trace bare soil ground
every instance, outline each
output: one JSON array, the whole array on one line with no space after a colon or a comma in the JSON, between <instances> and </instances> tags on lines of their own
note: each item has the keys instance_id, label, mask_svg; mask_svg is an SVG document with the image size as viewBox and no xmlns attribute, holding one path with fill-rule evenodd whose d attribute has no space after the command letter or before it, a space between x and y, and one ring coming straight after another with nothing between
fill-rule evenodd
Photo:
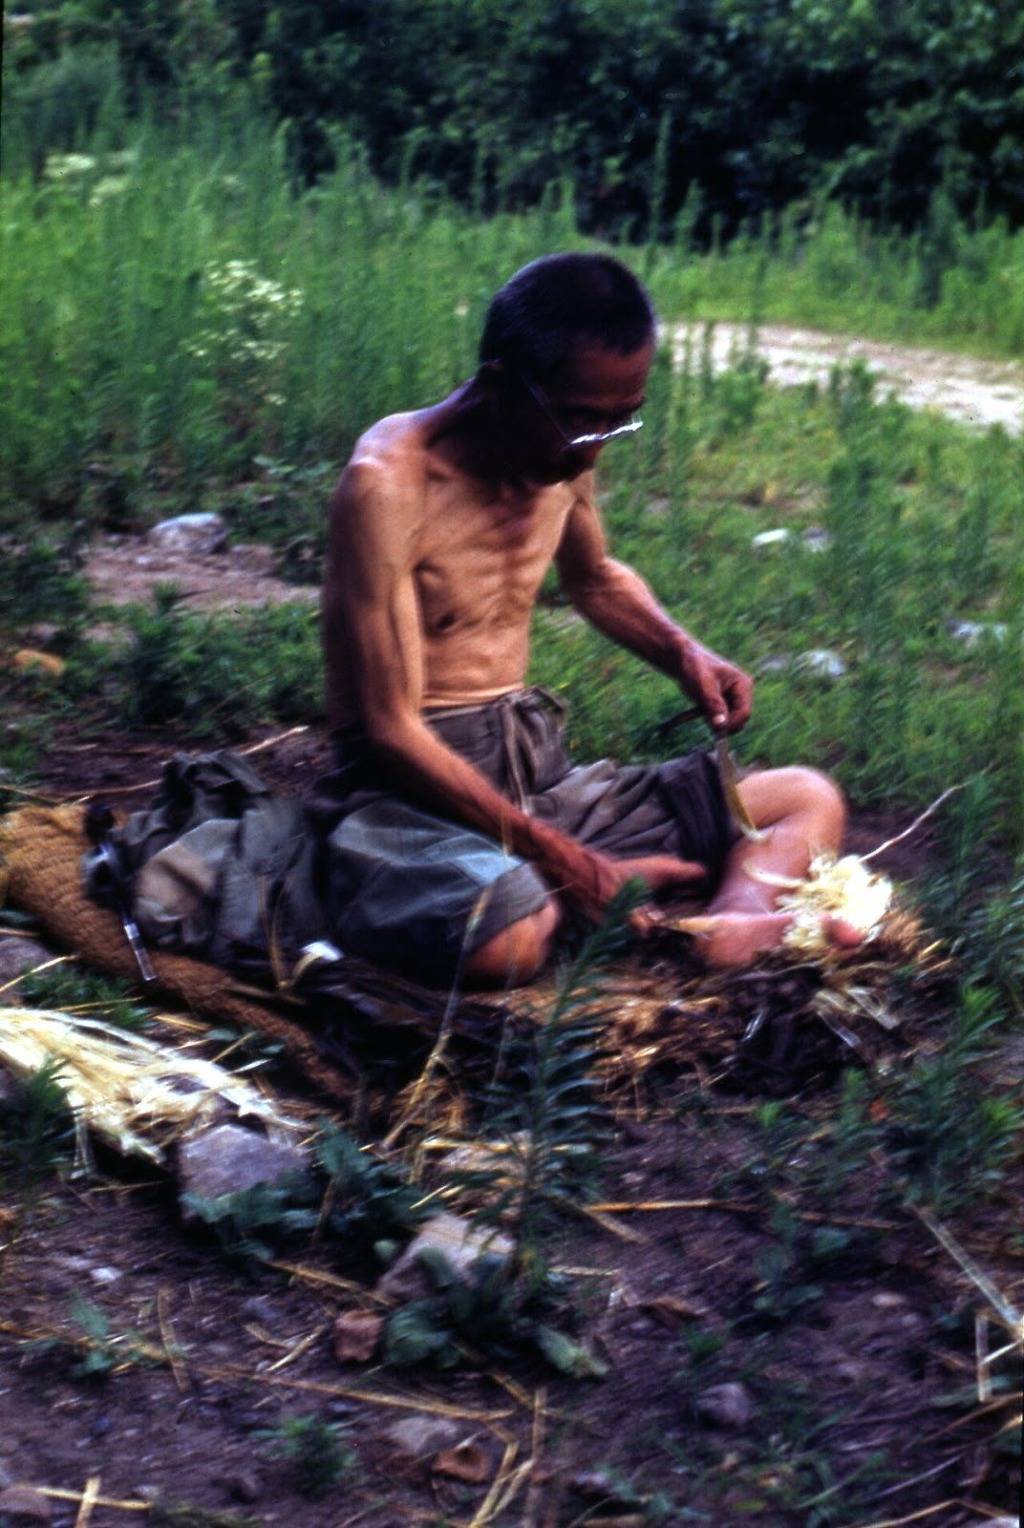
<instances>
[{"instance_id":1,"label":"bare soil ground","mask_svg":"<svg viewBox=\"0 0 1024 1528\"><path fill-rule=\"evenodd\" d=\"M833 366L860 361L877 377L879 396L894 395L913 409L936 411L973 428L983 429L998 423L1011 435L1019 435L1024 427L1024 367L1020 363L987 360L930 349L875 341L770 323L758 328L754 349L770 366L770 381L781 386L812 382L820 386L827 384ZM727 367L746 348L748 332L746 326L722 322L715 325L711 359L717 370ZM700 353L701 325L679 326L674 334L680 354L688 342L696 355Z\"/></svg>"},{"instance_id":2,"label":"bare soil ground","mask_svg":"<svg viewBox=\"0 0 1024 1528\"><path fill-rule=\"evenodd\" d=\"M148 602L153 590L160 584L174 584L190 609L227 611L268 604L297 603L315 606L319 593L314 587L287 582L274 576L274 552L267 545L227 545L215 552L199 552L157 545L147 537L119 536L99 537L92 547L83 570L98 603L117 606Z\"/></svg>"},{"instance_id":3,"label":"bare soil ground","mask_svg":"<svg viewBox=\"0 0 1024 1528\"><path fill-rule=\"evenodd\" d=\"M181 1231L165 1185L127 1179L112 1163L109 1180L51 1189L15 1227L4 1260L3 1377L0 1383L0 1470L19 1481L78 1492L98 1474L104 1498L136 1502L183 1499L208 1511L239 1510L259 1522L389 1528L406 1522L474 1522L487 1485L463 1485L401 1455L387 1435L397 1419L455 1407L447 1444L473 1439L484 1449L489 1479L511 1444L519 1462L533 1458L531 1518L526 1485L499 1523L652 1522L622 1488L671 1501L664 1522L799 1524L888 1520L946 1501L931 1519L950 1528L1012 1504L1012 1462L992 1453L990 1419L948 1408L949 1393L971 1379L971 1302L935 1249L912 1223L890 1233L854 1229L849 1252L816 1278L817 1293L776 1314L756 1314L759 1261L772 1239L765 1218L711 1209L620 1216L637 1240L625 1242L584 1220L568 1226L557 1261L576 1270L588 1339L611 1366L605 1381L569 1381L524 1364L513 1374L406 1379L371 1366L340 1365L331 1353L330 1323L358 1301L344 1290L271 1270L237 1273L209 1245ZM631 1127L608 1165L613 1194L633 1200L702 1199L749 1154L742 1105L724 1103L715 1128L671 1119ZM293 1469L273 1455L264 1434L289 1416L311 1413L347 1424L361 1461L320 1503L303 1498ZM71 1378L73 1350L35 1348L15 1334L73 1328L68 1318L77 1296L104 1312L112 1336L143 1335L160 1351L173 1346L177 1363L126 1363L101 1381ZM722 1383L743 1385L751 1413L732 1422L708 1416L704 1398ZM302 1263L326 1273L350 1273L343 1247L320 1247ZM73 1528L76 1503L52 1501L54 1528ZM695 1330L722 1343L701 1361L686 1336ZM124 1509L97 1507L94 1528L125 1523ZM835 1212L841 1222L857 1221L858 1194ZM976 1232L994 1246L999 1232L979 1224Z\"/></svg>"},{"instance_id":4,"label":"bare soil ground","mask_svg":"<svg viewBox=\"0 0 1024 1528\"><path fill-rule=\"evenodd\" d=\"M170 1182L105 1156L89 1181L47 1182L32 1201L0 1184L0 1491L21 1483L67 1492L28 1504L55 1528L106 1528L144 1521L148 1503L186 1500L196 1510L177 1521L201 1528L227 1511L263 1524L380 1528L410 1523L529 1525L695 1523L724 1528L748 1521L785 1528L914 1521L954 1528L1013 1511L1020 1483L1015 1461L994 1446L996 1411L973 1405L975 1293L915 1218L899 1210L879 1221L875 1164L833 1205L818 1205L799 1225L792 1269L765 1306L765 1255L781 1241L769 1207L737 1214L735 1183L767 1172L751 1117L759 1097L713 1093L698 1114L669 1098L655 1119L620 1121L604 1185L610 1201L706 1200L707 1207L568 1219L554 1261L575 1272L586 1338L610 1366L606 1380L567 1380L524 1362L512 1373L397 1376L377 1367L338 1363L329 1336L334 1315L363 1302L358 1292L305 1275L232 1267L206 1238L181 1226ZM275 580L263 550L157 554L136 540L109 541L95 547L87 572L101 600L144 599L156 583L173 581L203 609L316 596ZM98 792L124 806L142 802L168 751L166 736L81 733L66 724L42 763L41 789L61 799ZM1019 425L1024 392L1021 370L949 359L930 385L931 353L859 346L866 359L925 405ZM360 1461L322 1500L313 1501L264 1436L291 1415L311 1414L346 1425ZM408 1458L387 1435L398 1419L439 1412L452 1424L448 1444L472 1438L486 1454L486 1480L462 1483ZM1022 1303L1021 1241L1006 1206L968 1211L957 1228L1003 1290ZM30 1341L56 1331L74 1336L76 1298L101 1311L123 1357L103 1379L75 1378L79 1349ZM303 790L326 765L323 736L298 728L257 755L258 768L281 791ZM779 381L823 374L846 342L768 327L761 334ZM890 873L908 878L928 867L929 828L881 861ZM854 821L849 847L864 853L906 823L878 812ZM355 1272L343 1246L318 1245L300 1256L304 1267L344 1280ZM809 1275L803 1261L821 1224L845 1229L850 1240ZM507 1478L530 1460L509 1506L492 1519L483 1503L504 1458ZM749 1416L711 1416L706 1396L721 1384L742 1385ZM829 1094L794 1099L808 1119L828 1117ZM85 1513L75 1496L96 1476L102 1502ZM132 1333L151 1343L158 1361L132 1362ZM21 1521L0 1497L0 1522ZM949 391L962 364L966 393Z\"/></svg>"},{"instance_id":5,"label":"bare soil ground","mask_svg":"<svg viewBox=\"0 0 1024 1528\"><path fill-rule=\"evenodd\" d=\"M331 1345L330 1322L365 1298L314 1276L365 1277L342 1246L318 1245L298 1255L313 1276L233 1267L205 1236L182 1227L169 1181L104 1156L98 1178L47 1183L31 1205L10 1191L1 1200L0 1479L73 1493L44 1499L54 1528L74 1528L86 1480L98 1475L103 1502L92 1510L91 1528L118 1528L150 1502L188 1501L195 1526L219 1511L311 1528L488 1522L477 1514L503 1457L533 1464L497 1524L553 1528L600 1522L799 1525L883 1523L932 1508L922 1520L955 1528L1010 1509L1015 1490L1013 1461L994 1448L992 1414L970 1404L976 1298L917 1220L900 1211L879 1221L873 1166L836 1204L820 1204L800 1223L793 1265L765 1309L765 1256L780 1243L768 1199L748 1215L728 1208L766 1167L751 1116L761 1099L734 1092L711 1095L700 1118L670 1101L652 1120L622 1120L606 1166L605 1193L615 1202L710 1201L702 1208L567 1219L554 1260L575 1273L585 1337L611 1370L606 1380L565 1380L525 1360L510 1373L414 1375L337 1362ZM166 739L118 736L71 740L50 751L44 787L62 798L154 779L167 749ZM289 1417L309 1414L344 1424L360 1460L321 1500L302 1495L302 1478L265 1437ZM82 1334L73 1317L77 1299L100 1311L127 1357L102 1379L74 1377L81 1350L38 1343L47 1333ZM969 1242L1005 1291L1021 1290L1020 1246L1004 1209L969 1214ZM299 730L258 753L259 769L282 791L304 790L324 765L323 739ZM437 1421L433 1407L459 1411L423 1462L411 1460L388 1435L398 1420L418 1416ZM430 1469L439 1448L468 1439L483 1448L488 1478L472 1486ZM909 877L928 865L928 828L888 855L889 872ZM717 1421L707 1410L707 1394L722 1385L742 1385L749 1416ZM811 1271L801 1262L821 1225L846 1227L847 1245ZM857 820L850 843L863 852L905 824L884 813ZM831 1109L826 1093L793 1100L811 1123ZM152 1344L159 1361L131 1362L133 1333ZM295 1080L279 1074L276 1086L295 1095Z\"/></svg>"}]
</instances>

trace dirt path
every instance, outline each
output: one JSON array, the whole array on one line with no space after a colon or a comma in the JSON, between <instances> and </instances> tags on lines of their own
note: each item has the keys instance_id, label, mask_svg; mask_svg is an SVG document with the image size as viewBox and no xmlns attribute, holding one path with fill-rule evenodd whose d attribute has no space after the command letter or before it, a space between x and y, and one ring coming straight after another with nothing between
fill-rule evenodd
<instances>
[{"instance_id":1,"label":"dirt path","mask_svg":"<svg viewBox=\"0 0 1024 1528\"><path fill-rule=\"evenodd\" d=\"M915 410L934 410L970 427L984 429L998 422L1011 434L1019 436L1024 428L1024 364L1012 362L984 360L969 356L780 325L764 325L758 332L756 350L769 363L771 382L783 386L812 382L826 384L833 366L860 360L877 376L879 397L891 393ZM747 343L747 325L723 322L715 325L712 350L715 370L724 370ZM694 353L698 355L703 335L703 325L682 325L675 331L680 354L689 334Z\"/></svg>"},{"instance_id":2,"label":"dirt path","mask_svg":"<svg viewBox=\"0 0 1024 1528\"><path fill-rule=\"evenodd\" d=\"M891 392L912 408L935 410L969 427L981 429L999 423L1012 435L1020 435L1024 426L1024 363L998 362L778 325L766 325L759 330L757 348L770 367L770 379L775 385L827 384L833 365L860 359L878 376L880 396ZM157 584L174 583L193 610L233 609L285 602L316 603L318 591L275 578L273 552L265 546L226 546L212 552L153 544L150 538L111 536L96 542L84 570L99 601L117 605L147 601ZM747 326L725 322L715 325L712 350L714 369L725 370L747 343ZM682 357L688 339L695 355L703 342L703 324L676 329L677 354Z\"/></svg>"},{"instance_id":3,"label":"dirt path","mask_svg":"<svg viewBox=\"0 0 1024 1528\"><path fill-rule=\"evenodd\" d=\"M119 606L146 602L158 585L173 584L192 611L233 610L268 604L301 603L316 606L319 589L283 581L274 575L274 551L265 545L225 545L214 552L158 545L151 537L109 536L96 541L84 567L95 598L103 604Z\"/></svg>"}]
</instances>

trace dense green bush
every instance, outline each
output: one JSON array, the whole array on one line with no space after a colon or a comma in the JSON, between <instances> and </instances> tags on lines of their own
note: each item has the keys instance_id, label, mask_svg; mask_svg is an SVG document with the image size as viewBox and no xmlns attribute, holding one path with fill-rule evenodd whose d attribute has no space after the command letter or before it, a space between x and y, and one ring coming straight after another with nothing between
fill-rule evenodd
<instances>
[{"instance_id":1,"label":"dense green bush","mask_svg":"<svg viewBox=\"0 0 1024 1528\"><path fill-rule=\"evenodd\" d=\"M31 127L61 96L60 81L86 69L74 56L83 49L116 48L130 103L147 84L180 99L222 96L231 78L249 78L278 119L289 123L289 141L303 174L316 175L334 161L330 127L341 124L367 145L373 166L395 180L410 165L476 205L535 203L551 180L568 174L578 188L585 226L602 233L667 231L692 191L699 191L697 233L706 241L790 204L801 205L822 189L889 225L930 226L933 294L956 250L942 235L943 208L1024 215L1024 14L1015 0L910 0L896 7L871 0L657 0L522 0L513 7L499 0L286 0L269 7L250 0L173 0L162 6L151 0L22 0L31 23L12 27L14 89L5 108Z\"/></svg>"}]
</instances>

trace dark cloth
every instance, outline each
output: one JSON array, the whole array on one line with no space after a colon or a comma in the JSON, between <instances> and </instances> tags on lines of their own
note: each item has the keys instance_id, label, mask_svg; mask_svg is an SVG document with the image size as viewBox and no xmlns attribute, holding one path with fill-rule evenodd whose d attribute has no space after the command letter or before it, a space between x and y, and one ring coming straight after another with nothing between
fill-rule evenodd
<instances>
[{"instance_id":1,"label":"dark cloth","mask_svg":"<svg viewBox=\"0 0 1024 1528\"><path fill-rule=\"evenodd\" d=\"M246 761L226 749L192 756L177 754L166 764L156 798L111 835L112 863L90 850L82 860L86 892L105 905L130 907L145 942L155 948L186 954L264 980L277 963L287 974L306 944L328 936L323 906L317 892L316 857L318 848L308 813L302 802L275 796Z\"/></svg>"},{"instance_id":2,"label":"dark cloth","mask_svg":"<svg viewBox=\"0 0 1024 1528\"><path fill-rule=\"evenodd\" d=\"M453 971L460 957L545 904L550 889L533 866L508 853L486 835L432 814L407 800L389 782L370 744L355 728L335 734L335 770L318 782L311 805L323 844L327 883L327 920L342 947L383 965L402 965L440 977ZM527 688L479 706L425 712L426 722L450 748L476 767L503 794L529 814L598 851L620 858L666 853L706 864L713 882L736 835L724 798L714 756L701 750L660 765L574 764L564 748L564 708L544 690Z\"/></svg>"},{"instance_id":3,"label":"dark cloth","mask_svg":"<svg viewBox=\"0 0 1024 1528\"><path fill-rule=\"evenodd\" d=\"M83 870L88 891L100 902L131 909L145 941L155 948L190 954L258 980L288 978L311 943L327 941L341 951L431 982L448 983L464 956L543 905L551 892L536 869L479 832L421 809L390 783L372 748L356 731L335 736L336 768L318 782L308 802L275 797L245 760L228 751L176 756L166 765L156 799L112 835L112 856L85 855ZM485 705L425 713L434 732L526 812L599 851L621 858L663 853L705 863L713 881L735 836L712 755L700 751L661 765L572 764L563 744L563 707L543 690L517 691Z\"/></svg>"}]
</instances>

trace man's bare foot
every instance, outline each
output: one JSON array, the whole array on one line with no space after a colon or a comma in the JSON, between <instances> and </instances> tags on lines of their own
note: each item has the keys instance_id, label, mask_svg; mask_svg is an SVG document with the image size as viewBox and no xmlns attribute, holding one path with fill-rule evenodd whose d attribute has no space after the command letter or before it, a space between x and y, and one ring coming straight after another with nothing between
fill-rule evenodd
<instances>
[{"instance_id":1,"label":"man's bare foot","mask_svg":"<svg viewBox=\"0 0 1024 1528\"><path fill-rule=\"evenodd\" d=\"M740 910L712 913L691 922L702 925L699 930L695 928L697 949L709 965L717 967L735 967L747 965L758 955L783 943L786 932L793 920L793 912ZM837 916L824 916L821 921L825 942L840 948L853 948L863 942L863 933L848 921Z\"/></svg>"}]
</instances>

